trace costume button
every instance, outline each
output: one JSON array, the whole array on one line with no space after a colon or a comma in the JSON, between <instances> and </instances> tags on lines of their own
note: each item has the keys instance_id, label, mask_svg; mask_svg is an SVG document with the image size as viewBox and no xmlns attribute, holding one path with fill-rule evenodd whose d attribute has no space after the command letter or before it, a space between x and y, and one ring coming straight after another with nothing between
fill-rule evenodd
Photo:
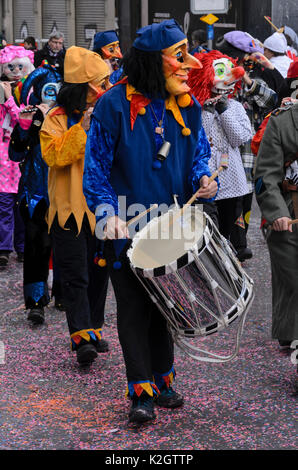
<instances>
[{"instance_id":1,"label":"costume button","mask_svg":"<svg viewBox=\"0 0 298 470\"><path fill-rule=\"evenodd\" d=\"M146 114L146 110L143 106L142 109L141 107L138 113L139 115L143 115Z\"/></svg>"}]
</instances>

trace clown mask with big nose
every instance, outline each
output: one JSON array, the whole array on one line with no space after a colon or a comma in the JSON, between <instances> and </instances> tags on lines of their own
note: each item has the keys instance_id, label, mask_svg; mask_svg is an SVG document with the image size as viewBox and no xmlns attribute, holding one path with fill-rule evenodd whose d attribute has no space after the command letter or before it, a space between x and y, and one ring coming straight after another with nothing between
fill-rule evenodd
<instances>
[{"instance_id":1,"label":"clown mask with big nose","mask_svg":"<svg viewBox=\"0 0 298 470\"><path fill-rule=\"evenodd\" d=\"M242 78L245 72L245 71L241 66L235 67L234 64L227 58L224 57L213 61L214 77L213 83L212 92L217 95L222 94L229 94L233 92L236 82Z\"/></svg>"},{"instance_id":2,"label":"clown mask with big nose","mask_svg":"<svg viewBox=\"0 0 298 470\"><path fill-rule=\"evenodd\" d=\"M121 51L119 43L119 41L117 41L106 45L101 48L103 55L104 60L108 62L111 67L111 72L118 69L119 67L119 59L123 58Z\"/></svg>"},{"instance_id":3,"label":"clown mask with big nose","mask_svg":"<svg viewBox=\"0 0 298 470\"><path fill-rule=\"evenodd\" d=\"M162 51L163 67L163 71L166 81L166 90L171 94L175 96L181 95L187 93L190 89L187 84L188 78L188 73L190 69L194 68L198 69L202 68L200 61L188 53L188 43L187 38Z\"/></svg>"}]
</instances>

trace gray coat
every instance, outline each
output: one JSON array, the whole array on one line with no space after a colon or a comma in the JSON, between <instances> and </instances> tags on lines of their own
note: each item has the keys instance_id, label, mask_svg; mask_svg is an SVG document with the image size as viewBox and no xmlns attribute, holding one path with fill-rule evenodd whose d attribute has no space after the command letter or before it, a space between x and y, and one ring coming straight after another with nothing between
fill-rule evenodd
<instances>
[{"instance_id":1,"label":"gray coat","mask_svg":"<svg viewBox=\"0 0 298 470\"><path fill-rule=\"evenodd\" d=\"M256 197L263 216L271 225L277 218L286 217L293 218L294 216L291 192L283 193L282 188L282 183L285 178L285 168L289 163L298 158L298 104L288 109L282 110L271 116L265 131L258 154L255 176ZM286 231L280 232L272 230L267 240L270 255L272 275L272 336L277 339L289 341L298 339L298 233L297 226L293 226L293 233Z\"/></svg>"}]
</instances>

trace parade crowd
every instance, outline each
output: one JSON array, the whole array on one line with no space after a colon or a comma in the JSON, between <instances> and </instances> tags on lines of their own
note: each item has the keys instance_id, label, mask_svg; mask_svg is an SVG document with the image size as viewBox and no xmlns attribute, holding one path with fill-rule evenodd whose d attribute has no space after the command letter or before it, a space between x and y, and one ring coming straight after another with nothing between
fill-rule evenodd
<instances>
[{"instance_id":1,"label":"parade crowd","mask_svg":"<svg viewBox=\"0 0 298 470\"><path fill-rule=\"evenodd\" d=\"M1 76L0 91L0 270L6 269L15 250L18 262L23 263L23 290L28 322L38 326L45 322L45 308L54 297L56 309L66 312L71 348L81 366L90 365L99 354L110 350L104 335L105 303L109 279L112 283L117 303L117 328L126 368L127 382L126 394L131 400L129 422L141 423L155 419L154 406L173 408L182 406L184 397L173 388L175 376L173 340L164 318L131 269L127 254L132 242L127 222L133 215L120 209L118 198L125 195L127 208L139 203L147 210L154 204L170 206L178 202L181 208L196 192L196 200L228 241L240 263L254 257L247 236L254 192L262 214L260 225L268 245L272 274L272 337L281 348L289 348L298 339L297 290L298 262L298 232L292 220L298 218L298 106L296 98L298 79L298 38L293 30L286 26L275 32L262 43L247 32L234 30L219 38L210 52L206 46L205 31L193 31L191 45L174 19L140 28L130 50L121 52L116 31L99 32L94 36L93 51L74 46L64 49L64 34L56 30L41 50L36 50L34 37L25 38L24 46L6 45L3 37L0 53ZM49 268L53 269L52 287L48 288ZM210 178L220 168L215 178Z\"/></svg>"}]
</instances>

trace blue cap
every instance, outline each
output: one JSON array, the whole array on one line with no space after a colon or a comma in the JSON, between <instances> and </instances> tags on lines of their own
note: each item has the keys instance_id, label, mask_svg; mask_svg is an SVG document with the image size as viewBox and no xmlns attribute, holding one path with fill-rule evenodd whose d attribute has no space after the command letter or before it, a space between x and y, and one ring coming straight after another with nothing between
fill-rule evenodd
<instances>
[{"instance_id":1,"label":"blue cap","mask_svg":"<svg viewBox=\"0 0 298 470\"><path fill-rule=\"evenodd\" d=\"M118 36L114 30L108 30L110 31L99 32L95 34L94 39L93 51L99 51L100 49L108 44L115 43L113 42L119 41L119 40Z\"/></svg>"},{"instance_id":2,"label":"blue cap","mask_svg":"<svg viewBox=\"0 0 298 470\"><path fill-rule=\"evenodd\" d=\"M137 37L133 43L133 47L140 50L148 52L155 51L160 51L169 47L187 38L184 33L181 29L178 23L173 19L170 20L166 20L160 23L155 23L151 25L146 26L142 28L137 31Z\"/></svg>"}]
</instances>

